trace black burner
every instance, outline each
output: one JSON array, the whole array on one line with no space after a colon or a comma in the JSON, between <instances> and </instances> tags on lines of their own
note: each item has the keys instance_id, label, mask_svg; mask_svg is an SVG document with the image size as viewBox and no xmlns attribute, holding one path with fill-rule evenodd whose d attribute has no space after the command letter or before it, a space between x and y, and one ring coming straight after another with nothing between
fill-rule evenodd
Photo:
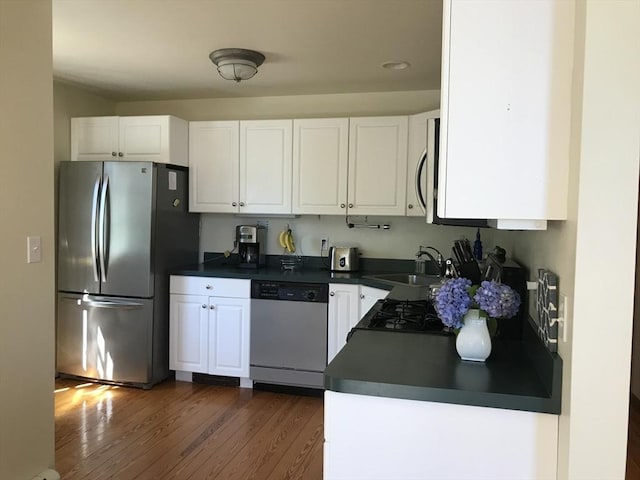
<instances>
[{"instance_id":1,"label":"black burner","mask_svg":"<svg viewBox=\"0 0 640 480\"><path fill-rule=\"evenodd\" d=\"M375 329L385 331L395 331L448 334L449 332L444 326L437 316L432 304L425 300L415 301L402 301L386 299L378 302L366 316L357 324L355 328L360 329Z\"/></svg>"}]
</instances>

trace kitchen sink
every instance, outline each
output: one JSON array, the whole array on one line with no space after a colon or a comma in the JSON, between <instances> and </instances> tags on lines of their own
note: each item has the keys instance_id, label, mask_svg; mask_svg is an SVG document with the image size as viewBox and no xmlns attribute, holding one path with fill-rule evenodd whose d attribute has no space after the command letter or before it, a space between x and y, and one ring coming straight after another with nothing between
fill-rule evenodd
<instances>
[{"instance_id":1,"label":"kitchen sink","mask_svg":"<svg viewBox=\"0 0 640 480\"><path fill-rule=\"evenodd\" d=\"M395 285L399 285L415 287L425 287L439 282L440 278L436 276L423 274L399 273L391 273L389 274L384 274L365 276L365 278L369 278L378 281Z\"/></svg>"}]
</instances>

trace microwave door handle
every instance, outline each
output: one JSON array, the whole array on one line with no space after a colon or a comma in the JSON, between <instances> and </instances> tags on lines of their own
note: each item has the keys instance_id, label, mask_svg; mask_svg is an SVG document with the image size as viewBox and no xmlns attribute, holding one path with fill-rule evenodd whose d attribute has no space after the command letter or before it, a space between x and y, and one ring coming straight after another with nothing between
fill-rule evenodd
<instances>
[{"instance_id":1,"label":"microwave door handle","mask_svg":"<svg viewBox=\"0 0 640 480\"><path fill-rule=\"evenodd\" d=\"M427 160L427 153L426 148L422 154L416 170L415 181L415 186L416 196L423 212L426 213L426 201L422 187L422 177L423 173Z\"/></svg>"},{"instance_id":2,"label":"microwave door handle","mask_svg":"<svg viewBox=\"0 0 640 480\"><path fill-rule=\"evenodd\" d=\"M92 199L91 224L91 239L92 261L94 281L97 282L101 279L99 277L98 256L97 233L98 209L98 203L100 187L100 175L95 180Z\"/></svg>"}]
</instances>

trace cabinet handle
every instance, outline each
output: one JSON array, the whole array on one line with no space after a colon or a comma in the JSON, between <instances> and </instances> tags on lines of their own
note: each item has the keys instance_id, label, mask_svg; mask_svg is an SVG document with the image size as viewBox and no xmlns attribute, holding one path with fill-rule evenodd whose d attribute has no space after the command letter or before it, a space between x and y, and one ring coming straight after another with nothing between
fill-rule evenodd
<instances>
[{"instance_id":1,"label":"cabinet handle","mask_svg":"<svg viewBox=\"0 0 640 480\"><path fill-rule=\"evenodd\" d=\"M201 308L206 309L207 307L207 305L206 304L202 304Z\"/></svg>"},{"instance_id":2,"label":"cabinet handle","mask_svg":"<svg viewBox=\"0 0 640 480\"><path fill-rule=\"evenodd\" d=\"M118 152L118 156L121 157L123 157L123 153L122 152Z\"/></svg>"},{"instance_id":3,"label":"cabinet handle","mask_svg":"<svg viewBox=\"0 0 640 480\"><path fill-rule=\"evenodd\" d=\"M209 307L211 310L215 309L215 307L216 306L212 305Z\"/></svg>"},{"instance_id":4,"label":"cabinet handle","mask_svg":"<svg viewBox=\"0 0 640 480\"><path fill-rule=\"evenodd\" d=\"M240 202L240 206L242 207L246 205L245 204L244 202Z\"/></svg>"},{"instance_id":5,"label":"cabinet handle","mask_svg":"<svg viewBox=\"0 0 640 480\"><path fill-rule=\"evenodd\" d=\"M237 206L237 202L232 202L232 206L236 207Z\"/></svg>"},{"instance_id":6,"label":"cabinet handle","mask_svg":"<svg viewBox=\"0 0 640 480\"><path fill-rule=\"evenodd\" d=\"M329 295L331 296L335 296L335 293L334 292L330 292Z\"/></svg>"},{"instance_id":7,"label":"cabinet handle","mask_svg":"<svg viewBox=\"0 0 640 480\"><path fill-rule=\"evenodd\" d=\"M343 203L341 203L340 206L340 208L344 208L343 209L347 206Z\"/></svg>"},{"instance_id":8,"label":"cabinet handle","mask_svg":"<svg viewBox=\"0 0 640 480\"><path fill-rule=\"evenodd\" d=\"M213 288L212 285L207 284L205 288L208 290L211 290Z\"/></svg>"},{"instance_id":9,"label":"cabinet handle","mask_svg":"<svg viewBox=\"0 0 640 480\"><path fill-rule=\"evenodd\" d=\"M118 155L117 154L115 151L110 154L114 157Z\"/></svg>"},{"instance_id":10,"label":"cabinet handle","mask_svg":"<svg viewBox=\"0 0 640 480\"><path fill-rule=\"evenodd\" d=\"M349 203L348 206L350 208L354 208L354 204L353 203Z\"/></svg>"},{"instance_id":11,"label":"cabinet handle","mask_svg":"<svg viewBox=\"0 0 640 480\"><path fill-rule=\"evenodd\" d=\"M408 207L408 209L413 209L413 204L409 204Z\"/></svg>"}]
</instances>

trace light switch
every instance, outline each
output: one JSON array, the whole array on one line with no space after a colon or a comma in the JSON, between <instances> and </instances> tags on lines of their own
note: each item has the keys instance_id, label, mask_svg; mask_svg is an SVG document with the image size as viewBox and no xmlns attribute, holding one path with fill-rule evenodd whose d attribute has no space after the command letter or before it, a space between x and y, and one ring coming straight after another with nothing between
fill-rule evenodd
<instances>
[{"instance_id":1,"label":"light switch","mask_svg":"<svg viewBox=\"0 0 640 480\"><path fill-rule=\"evenodd\" d=\"M35 263L41 261L41 236L27 236L27 249L28 247L27 256L27 263Z\"/></svg>"}]
</instances>

